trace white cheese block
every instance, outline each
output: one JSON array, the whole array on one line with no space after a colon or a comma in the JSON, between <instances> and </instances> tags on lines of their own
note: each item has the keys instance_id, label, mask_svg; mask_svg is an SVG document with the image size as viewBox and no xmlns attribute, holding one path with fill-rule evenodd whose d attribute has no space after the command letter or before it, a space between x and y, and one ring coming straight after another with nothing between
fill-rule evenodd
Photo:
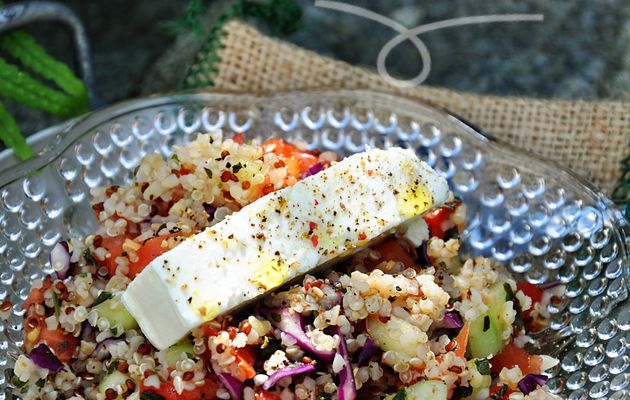
<instances>
[{"instance_id":1,"label":"white cheese block","mask_svg":"<svg viewBox=\"0 0 630 400\"><path fill-rule=\"evenodd\" d=\"M131 283L122 297L123 303L139 324L143 332L155 347L162 350L177 342L192 329L257 297L337 257L350 254L354 250L447 199L448 189L447 182L409 150L393 148L388 150L376 149L350 156L322 171L291 186L264 196L210 228L187 239L178 246L155 259Z\"/></svg>"}]
</instances>

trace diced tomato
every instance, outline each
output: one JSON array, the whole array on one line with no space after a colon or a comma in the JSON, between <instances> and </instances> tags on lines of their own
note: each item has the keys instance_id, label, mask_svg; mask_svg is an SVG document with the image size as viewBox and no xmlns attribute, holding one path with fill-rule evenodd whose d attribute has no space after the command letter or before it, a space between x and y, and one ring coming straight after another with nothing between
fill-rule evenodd
<instances>
[{"instance_id":1,"label":"diced tomato","mask_svg":"<svg viewBox=\"0 0 630 400\"><path fill-rule=\"evenodd\" d=\"M238 133L234 135L232 139L235 143L240 144L244 144L245 142L245 135L242 133Z\"/></svg>"},{"instance_id":2,"label":"diced tomato","mask_svg":"<svg viewBox=\"0 0 630 400\"><path fill-rule=\"evenodd\" d=\"M152 386L145 386L143 381L141 381L140 389L141 397L142 399L142 393L151 392L162 397L166 400L213 400L217 399L216 393L218 389L218 385L212 378L204 378L204 384L196 387L192 390L185 390L180 394L178 394L174 387L172 380L161 382L160 387L156 388Z\"/></svg>"},{"instance_id":3,"label":"diced tomato","mask_svg":"<svg viewBox=\"0 0 630 400\"><path fill-rule=\"evenodd\" d=\"M526 295L531 298L532 302L532 307L522 313L522 320L527 332L536 332L540 330L543 326L537 318L532 313L535 304L540 303L542 299L544 291L537 286L528 282L521 282L517 284L517 289L522 291Z\"/></svg>"},{"instance_id":4,"label":"diced tomato","mask_svg":"<svg viewBox=\"0 0 630 400\"><path fill-rule=\"evenodd\" d=\"M254 363L256 358L256 348L252 346L245 346L245 347L234 350L234 355L236 359L236 364L238 367L238 374L237 378L244 378L241 380L249 379L253 378L256 374L254 367Z\"/></svg>"},{"instance_id":5,"label":"diced tomato","mask_svg":"<svg viewBox=\"0 0 630 400\"><path fill-rule=\"evenodd\" d=\"M282 155L286 157L291 157L296 150L295 146L281 139L277 138L271 138L266 141L262 144L262 148L264 153L273 153L278 155Z\"/></svg>"},{"instance_id":6,"label":"diced tomato","mask_svg":"<svg viewBox=\"0 0 630 400\"><path fill-rule=\"evenodd\" d=\"M426 213L423 218L427 224L430 232L430 236L434 236L443 239L447 231L455 227L455 224L452 220L452 216L456 208L452 206L444 206L433 209Z\"/></svg>"},{"instance_id":7,"label":"diced tomato","mask_svg":"<svg viewBox=\"0 0 630 400\"><path fill-rule=\"evenodd\" d=\"M400 262L408 268L414 268L415 264L413 259L410 255L402 246L398 240L391 238L393 239L386 239L382 241L374 246L372 248L380 253L382 261L389 261Z\"/></svg>"},{"instance_id":8,"label":"diced tomato","mask_svg":"<svg viewBox=\"0 0 630 400\"><path fill-rule=\"evenodd\" d=\"M168 246L163 246L163 241L173 235L163 235L152 238L146 241L136 252L138 259L137 261L129 263L129 276L132 280L138 274L153 260L170 249Z\"/></svg>"},{"instance_id":9,"label":"diced tomato","mask_svg":"<svg viewBox=\"0 0 630 400\"><path fill-rule=\"evenodd\" d=\"M115 259L120 256L123 252L122 246L127 237L126 235L113 236L115 237L107 236L103 237L100 246L106 249L110 255L104 260L102 262L103 265L108 268L108 272L110 276L114 275L117 268L117 263L116 265Z\"/></svg>"},{"instance_id":10,"label":"diced tomato","mask_svg":"<svg viewBox=\"0 0 630 400\"><path fill-rule=\"evenodd\" d=\"M301 174L305 172L314 165L319 162L319 158L310 152L302 150L291 144L283 140L276 138L272 138L262 144L264 154L265 153L272 153L283 156L285 158L284 162L287 167L287 174L295 178L299 178Z\"/></svg>"},{"instance_id":11,"label":"diced tomato","mask_svg":"<svg viewBox=\"0 0 630 400\"><path fill-rule=\"evenodd\" d=\"M501 385L502 386L496 386L489 389L489 396L493 399L497 397L499 392L503 390L505 390L502 397L503 400L508 400L511 393L515 392L514 390L508 387L505 387Z\"/></svg>"},{"instance_id":12,"label":"diced tomato","mask_svg":"<svg viewBox=\"0 0 630 400\"><path fill-rule=\"evenodd\" d=\"M263 390L255 394L254 400L279 400L282 398L278 394L266 391Z\"/></svg>"},{"instance_id":13,"label":"diced tomato","mask_svg":"<svg viewBox=\"0 0 630 400\"><path fill-rule=\"evenodd\" d=\"M184 166L182 166L177 170L173 170L173 173L178 177L190 174L192 171L193 170Z\"/></svg>"},{"instance_id":14,"label":"diced tomato","mask_svg":"<svg viewBox=\"0 0 630 400\"><path fill-rule=\"evenodd\" d=\"M490 360L492 373L497 374L504 368L511 368L518 365L523 375L530 374L541 374L542 359L540 356L528 354L524 349L520 348L511 342L497 355Z\"/></svg>"},{"instance_id":15,"label":"diced tomato","mask_svg":"<svg viewBox=\"0 0 630 400\"><path fill-rule=\"evenodd\" d=\"M541 303L543 295L543 290L537 286L528 282L524 281L517 284L517 289L523 291L524 294L531 298L533 303Z\"/></svg>"},{"instance_id":16,"label":"diced tomato","mask_svg":"<svg viewBox=\"0 0 630 400\"><path fill-rule=\"evenodd\" d=\"M457 346L454 351L457 356L461 358L465 358L465 355L467 347L470 329L470 322L466 322L460 331L455 339L454 339L457 344Z\"/></svg>"},{"instance_id":17,"label":"diced tomato","mask_svg":"<svg viewBox=\"0 0 630 400\"><path fill-rule=\"evenodd\" d=\"M32 288L23 304L22 305L23 309L28 310L30 306L37 304L40 304L44 302L43 288Z\"/></svg>"},{"instance_id":18,"label":"diced tomato","mask_svg":"<svg viewBox=\"0 0 630 400\"><path fill-rule=\"evenodd\" d=\"M219 332L219 329L209 324L211 323L209 322L202 325L203 333L205 337L217 336Z\"/></svg>"},{"instance_id":19,"label":"diced tomato","mask_svg":"<svg viewBox=\"0 0 630 400\"><path fill-rule=\"evenodd\" d=\"M46 343L46 344L60 361L68 363L71 360L75 350L79 343L79 339L75 337L70 333L66 332L63 329L49 330L43 325L40 336L40 340Z\"/></svg>"}]
</instances>

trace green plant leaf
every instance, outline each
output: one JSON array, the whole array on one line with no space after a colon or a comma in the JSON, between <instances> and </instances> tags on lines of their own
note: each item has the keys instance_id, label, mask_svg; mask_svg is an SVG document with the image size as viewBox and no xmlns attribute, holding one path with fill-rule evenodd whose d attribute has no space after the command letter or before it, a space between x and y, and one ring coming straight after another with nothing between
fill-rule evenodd
<instances>
[{"instance_id":1,"label":"green plant leaf","mask_svg":"<svg viewBox=\"0 0 630 400\"><path fill-rule=\"evenodd\" d=\"M34 108L37 108L58 116L65 117L75 116L83 111L84 105L78 104L73 98L66 95L45 85L31 76L26 72L21 71L14 65L7 63L4 59L0 58L0 96L20 102Z\"/></svg>"},{"instance_id":2,"label":"green plant leaf","mask_svg":"<svg viewBox=\"0 0 630 400\"><path fill-rule=\"evenodd\" d=\"M7 111L5 107L0 102L0 139L7 147L12 148L17 156L24 160L28 159L33 155L33 151L27 143L25 139L21 134L17 124L11 115Z\"/></svg>"},{"instance_id":3,"label":"green plant leaf","mask_svg":"<svg viewBox=\"0 0 630 400\"><path fill-rule=\"evenodd\" d=\"M43 77L54 82L64 91L71 96L75 98L87 108L88 100L87 90L85 86L66 65L56 60L46 52L46 50L37 43L33 37L22 31L12 31L0 36L0 48L15 58L19 60L22 64Z\"/></svg>"}]
</instances>

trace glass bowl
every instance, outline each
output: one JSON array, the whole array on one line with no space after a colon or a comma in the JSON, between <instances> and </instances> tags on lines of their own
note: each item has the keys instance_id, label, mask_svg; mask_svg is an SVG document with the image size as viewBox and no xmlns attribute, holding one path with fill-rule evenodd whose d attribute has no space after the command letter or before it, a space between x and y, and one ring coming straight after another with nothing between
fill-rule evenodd
<instances>
[{"instance_id":1,"label":"glass bowl","mask_svg":"<svg viewBox=\"0 0 630 400\"><path fill-rule=\"evenodd\" d=\"M462 237L467 254L490 256L507 265L517 279L539 284L560 282L566 286L566 297L548 307L552 319L546 331L536 336L537 350L561 358L548 384L552 391L570 399L601 398L625 398L630 388L630 318L627 281L630 262L630 227L620 211L602 194L575 175L533 155L503 145L450 113L390 95L361 91L286 92L269 96L221 94L183 94L128 101L82 117L51 132L61 132L39 157L6 170L0 177L0 299L10 299L16 307L0 329L0 385L5 387L22 338L22 303L33 280L51 271L47 253L60 238L89 234L97 225L88 199L90 187L127 183L141 158L150 152L169 154L173 145L189 142L197 133L221 129L228 135L243 131L248 139L276 136L306 142L309 147L349 154L373 147L405 146L414 149L418 155L448 179L451 188L469 206L469 224Z\"/></svg>"}]
</instances>

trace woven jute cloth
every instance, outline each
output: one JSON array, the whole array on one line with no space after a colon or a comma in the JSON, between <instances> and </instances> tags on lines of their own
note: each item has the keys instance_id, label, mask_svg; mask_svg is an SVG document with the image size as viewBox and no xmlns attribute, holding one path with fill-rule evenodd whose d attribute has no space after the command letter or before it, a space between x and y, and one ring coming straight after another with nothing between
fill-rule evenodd
<instances>
[{"instance_id":1,"label":"woven jute cloth","mask_svg":"<svg viewBox=\"0 0 630 400\"><path fill-rule=\"evenodd\" d=\"M225 24L222 45L218 52L219 64L210 72L200 69L187 79L213 81L214 89L230 91L267 92L302 89L371 89L429 102L452 111L502 141L551 159L572 170L609 193L621 175L622 160L628 152L630 143L630 102L598 101L594 102L545 100L528 98L477 95L423 85L412 88L400 88L390 84L376 73L332 59L267 36L246 23L236 20ZM196 63L204 65L202 53ZM209 74L213 76L195 76L195 74Z\"/></svg>"}]
</instances>

